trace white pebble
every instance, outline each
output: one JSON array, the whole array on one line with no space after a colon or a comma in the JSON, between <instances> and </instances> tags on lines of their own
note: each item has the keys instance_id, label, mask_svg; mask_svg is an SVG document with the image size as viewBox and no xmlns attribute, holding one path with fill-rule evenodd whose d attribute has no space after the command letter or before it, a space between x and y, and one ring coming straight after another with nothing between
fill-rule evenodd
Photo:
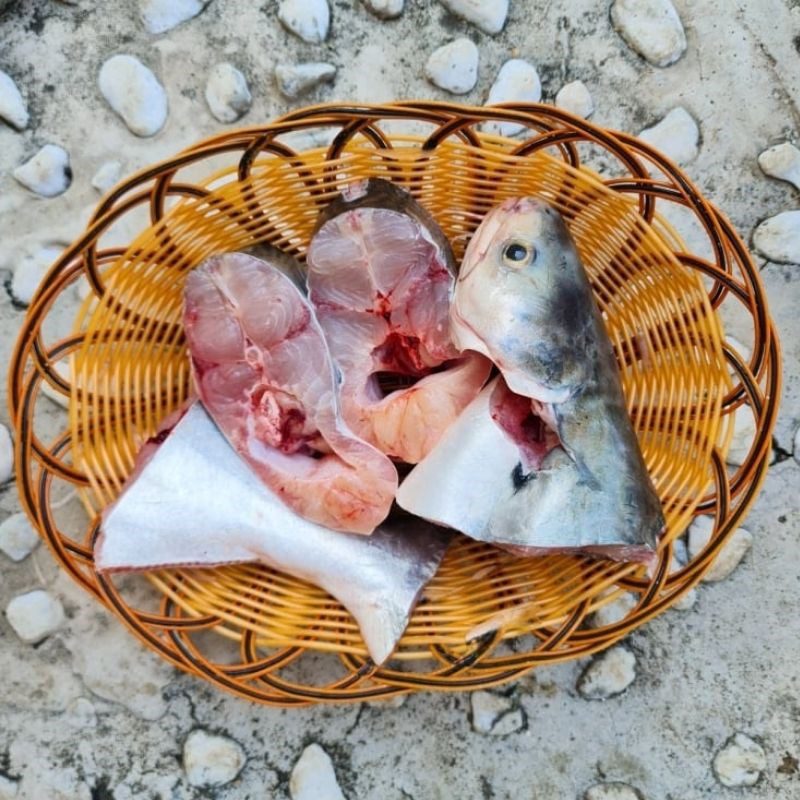
<instances>
[{"instance_id":1,"label":"white pebble","mask_svg":"<svg viewBox=\"0 0 800 800\"><path fill-rule=\"evenodd\" d=\"M26 643L37 643L56 631L64 623L64 612L60 601L44 590L39 589L14 597L9 603L6 609L6 615L10 624L19 637Z\"/></svg>"},{"instance_id":2,"label":"white pebble","mask_svg":"<svg viewBox=\"0 0 800 800\"><path fill-rule=\"evenodd\" d=\"M70 166L69 154L62 147L52 144L48 144L43 147L31 158L15 169L13 175L16 180L31 191L44 197L50 198L60 195L68 189L72 181L72 170Z\"/></svg>"},{"instance_id":3,"label":"white pebble","mask_svg":"<svg viewBox=\"0 0 800 800\"><path fill-rule=\"evenodd\" d=\"M714 562L702 579L705 582L717 582L725 579L734 571L753 544L753 535L746 528L738 528L730 535L718 553ZM695 518L689 528L689 553L693 559L701 553L708 543L714 530L714 521L712 516L703 515Z\"/></svg>"},{"instance_id":4,"label":"white pebble","mask_svg":"<svg viewBox=\"0 0 800 800\"><path fill-rule=\"evenodd\" d=\"M12 477L14 464L14 452L12 439L9 430L4 424L0 423L0 486L8 482Z\"/></svg>"},{"instance_id":5,"label":"white pebble","mask_svg":"<svg viewBox=\"0 0 800 800\"><path fill-rule=\"evenodd\" d=\"M696 588L692 588L672 604L671 608L680 611L688 611L695 607L697 599L697 592Z\"/></svg>"},{"instance_id":6,"label":"white pebble","mask_svg":"<svg viewBox=\"0 0 800 800\"><path fill-rule=\"evenodd\" d=\"M46 246L41 248L34 253L23 256L15 267L11 283L11 295L16 302L22 305L29 305L42 280L53 263L63 252L61 248L54 246Z\"/></svg>"},{"instance_id":7,"label":"white pebble","mask_svg":"<svg viewBox=\"0 0 800 800\"><path fill-rule=\"evenodd\" d=\"M785 142L769 148L761 153L758 157L759 166L766 175L791 183L795 188L800 189L800 150L789 142Z\"/></svg>"},{"instance_id":8,"label":"white pebble","mask_svg":"<svg viewBox=\"0 0 800 800\"><path fill-rule=\"evenodd\" d=\"M19 562L26 558L39 544L40 538L24 513L17 513L10 516L0 524L0 548L12 561Z\"/></svg>"},{"instance_id":9,"label":"white pebble","mask_svg":"<svg viewBox=\"0 0 800 800\"><path fill-rule=\"evenodd\" d=\"M293 769L291 774L289 787L292 800L345 800L344 796L338 783L332 761L326 752L315 742L306 747Z\"/></svg>"},{"instance_id":10,"label":"white pebble","mask_svg":"<svg viewBox=\"0 0 800 800\"><path fill-rule=\"evenodd\" d=\"M739 466L744 463L749 453L752 444L756 436L756 425L752 409L746 405L742 405L734 411L733 430L726 461L730 465Z\"/></svg>"},{"instance_id":11,"label":"white pebble","mask_svg":"<svg viewBox=\"0 0 800 800\"><path fill-rule=\"evenodd\" d=\"M140 0L140 16L147 31L153 34L163 33L194 17L204 9L210 0Z\"/></svg>"},{"instance_id":12,"label":"white pebble","mask_svg":"<svg viewBox=\"0 0 800 800\"><path fill-rule=\"evenodd\" d=\"M280 21L287 29L305 42L314 44L323 42L327 38L330 22L330 10L327 0L282 0L279 6L278 15Z\"/></svg>"},{"instance_id":13,"label":"white pebble","mask_svg":"<svg viewBox=\"0 0 800 800\"><path fill-rule=\"evenodd\" d=\"M246 762L246 756L241 746L235 741L227 737L211 734L203 730L195 729L188 735L183 750L183 765L189 783L193 786L205 787L226 785L236 778Z\"/></svg>"},{"instance_id":14,"label":"white pebble","mask_svg":"<svg viewBox=\"0 0 800 800\"><path fill-rule=\"evenodd\" d=\"M218 63L211 70L206 84L205 97L212 114L219 122L230 123L237 121L250 109L252 102L252 96L245 77L242 72L230 63Z\"/></svg>"},{"instance_id":15,"label":"white pebble","mask_svg":"<svg viewBox=\"0 0 800 800\"><path fill-rule=\"evenodd\" d=\"M122 165L120 161L112 160L102 164L95 173L91 182L93 187L98 191L104 194L118 182L121 176L122 170Z\"/></svg>"},{"instance_id":16,"label":"white pebble","mask_svg":"<svg viewBox=\"0 0 800 800\"><path fill-rule=\"evenodd\" d=\"M65 722L75 729L82 730L97 727L97 716L95 707L89 700L83 697L78 697L67 707L63 718Z\"/></svg>"},{"instance_id":17,"label":"white pebble","mask_svg":"<svg viewBox=\"0 0 800 800\"><path fill-rule=\"evenodd\" d=\"M697 123L685 108L679 106L673 109L655 125L640 132L637 137L649 144L676 163L682 165L689 163L697 157L700 131Z\"/></svg>"},{"instance_id":18,"label":"white pebble","mask_svg":"<svg viewBox=\"0 0 800 800\"><path fill-rule=\"evenodd\" d=\"M364 3L371 12L382 19L391 19L400 16L404 8L404 4L405 0L363 0Z\"/></svg>"},{"instance_id":19,"label":"white pebble","mask_svg":"<svg viewBox=\"0 0 800 800\"><path fill-rule=\"evenodd\" d=\"M604 652L594 659L584 671L578 680L577 689L584 698L592 700L605 700L620 694L627 689L636 677L636 659L633 653L623 646L618 645Z\"/></svg>"},{"instance_id":20,"label":"white pebble","mask_svg":"<svg viewBox=\"0 0 800 800\"><path fill-rule=\"evenodd\" d=\"M782 212L763 221L756 229L753 236L754 247L766 258L771 261L781 263L800 263L800 210L792 210Z\"/></svg>"},{"instance_id":21,"label":"white pebble","mask_svg":"<svg viewBox=\"0 0 800 800\"><path fill-rule=\"evenodd\" d=\"M28 126L29 116L25 102L14 80L5 72L0 70L0 117L11 126L18 130L22 130Z\"/></svg>"},{"instance_id":22,"label":"white pebble","mask_svg":"<svg viewBox=\"0 0 800 800\"><path fill-rule=\"evenodd\" d=\"M582 81L577 80L567 84L560 89L556 95L555 101L555 105L577 116L584 118L588 118L594 111L593 99L587 87Z\"/></svg>"},{"instance_id":23,"label":"white pebble","mask_svg":"<svg viewBox=\"0 0 800 800\"><path fill-rule=\"evenodd\" d=\"M507 18L509 7L509 0L439 0L445 7L454 14L475 25L486 33L491 34L499 33L503 28Z\"/></svg>"},{"instance_id":24,"label":"white pebble","mask_svg":"<svg viewBox=\"0 0 800 800\"><path fill-rule=\"evenodd\" d=\"M615 0L611 9L612 22L628 45L653 65L663 67L670 65L679 59L685 51L687 44L684 30L679 16L670 0Z\"/></svg>"},{"instance_id":25,"label":"white pebble","mask_svg":"<svg viewBox=\"0 0 800 800\"><path fill-rule=\"evenodd\" d=\"M713 768L719 782L727 787L743 787L756 785L767 765L765 752L762 746L744 733L735 733L716 754L713 761Z\"/></svg>"},{"instance_id":26,"label":"white pebble","mask_svg":"<svg viewBox=\"0 0 800 800\"><path fill-rule=\"evenodd\" d=\"M12 800L17 797L19 782L11 779L4 776L0 775L0 800Z\"/></svg>"},{"instance_id":27,"label":"white pebble","mask_svg":"<svg viewBox=\"0 0 800 800\"><path fill-rule=\"evenodd\" d=\"M638 601L638 596L630 592L624 592L612 601L604 605L592 614L589 623L591 627L602 627L616 624L627 617L636 605Z\"/></svg>"},{"instance_id":28,"label":"white pebble","mask_svg":"<svg viewBox=\"0 0 800 800\"><path fill-rule=\"evenodd\" d=\"M152 71L136 58L130 55L120 54L110 57L101 67L98 80L99 89L114 112L120 116L130 130L137 136L148 137L157 133L164 125L167 119L168 107L166 92Z\"/></svg>"},{"instance_id":29,"label":"white pebble","mask_svg":"<svg viewBox=\"0 0 800 800\"><path fill-rule=\"evenodd\" d=\"M583 800L643 800L643 796L639 790L625 783L619 782L606 783L596 784L586 790Z\"/></svg>"},{"instance_id":30,"label":"white pebble","mask_svg":"<svg viewBox=\"0 0 800 800\"><path fill-rule=\"evenodd\" d=\"M479 733L502 736L519 731L524 727L525 721L522 711L514 708L511 699L486 691L476 691L470 695L472 726L474 730Z\"/></svg>"},{"instance_id":31,"label":"white pebble","mask_svg":"<svg viewBox=\"0 0 800 800\"><path fill-rule=\"evenodd\" d=\"M431 54L425 66L425 75L433 84L453 94L465 94L473 89L477 81L479 55L477 46L469 39L461 38L440 47Z\"/></svg>"},{"instance_id":32,"label":"white pebble","mask_svg":"<svg viewBox=\"0 0 800 800\"><path fill-rule=\"evenodd\" d=\"M276 82L281 93L290 98L297 98L319 85L326 82L332 82L336 74L336 68L333 64L322 62L311 62L299 64L280 64L275 67Z\"/></svg>"},{"instance_id":33,"label":"white pebble","mask_svg":"<svg viewBox=\"0 0 800 800\"><path fill-rule=\"evenodd\" d=\"M486 105L508 102L538 102L541 98L541 82L536 68L528 62L522 59L512 59L505 62L501 68L490 90ZM484 131L505 136L512 136L524 130L525 126L512 122L489 122L484 125Z\"/></svg>"}]
</instances>

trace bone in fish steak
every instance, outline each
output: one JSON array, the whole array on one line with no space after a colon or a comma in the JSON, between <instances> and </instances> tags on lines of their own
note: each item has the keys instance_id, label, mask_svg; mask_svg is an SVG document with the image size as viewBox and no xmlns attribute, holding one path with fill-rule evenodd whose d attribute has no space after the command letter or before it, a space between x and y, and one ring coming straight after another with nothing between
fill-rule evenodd
<instances>
[{"instance_id":1,"label":"bone in fish steak","mask_svg":"<svg viewBox=\"0 0 800 800\"><path fill-rule=\"evenodd\" d=\"M585 271L563 220L554 209L532 198L508 200L488 214L469 243L457 282L451 312L454 337L460 347L483 353L497 364L508 387L496 386L494 398L482 398L477 422L465 417L461 440L464 452L456 454L453 468L478 458L470 449L486 446L478 432L488 430L487 413L519 450L513 469L503 464L505 485L482 511L483 527L464 532L524 554L578 551L620 560L651 562L664 522L660 502L651 482L626 409L617 364ZM409 511L444 522L422 499L423 482L434 478L423 461L400 488L400 504ZM473 490L474 483L464 474L462 496ZM455 442L444 437L439 446L457 450Z\"/></svg>"},{"instance_id":2,"label":"bone in fish steak","mask_svg":"<svg viewBox=\"0 0 800 800\"><path fill-rule=\"evenodd\" d=\"M141 451L135 470L118 499L103 512L100 535L95 548L95 565L100 571L126 571L178 566L205 566L257 561L317 585L337 599L355 617L373 662L380 665L390 654L406 627L419 594L440 565L450 534L418 520L400 520L383 523L370 538L329 530L298 516L265 486L231 447L201 405L195 401L171 430L164 430Z\"/></svg>"},{"instance_id":3,"label":"bone in fish steak","mask_svg":"<svg viewBox=\"0 0 800 800\"><path fill-rule=\"evenodd\" d=\"M233 253L210 258L186 277L184 322L198 394L208 412L235 448L267 486L299 514L328 528L370 534L389 512L397 486L396 468L384 454L355 435L342 420L338 408L336 377L326 342L310 305L286 274L271 264L245 254Z\"/></svg>"},{"instance_id":4,"label":"bone in fish steak","mask_svg":"<svg viewBox=\"0 0 800 800\"><path fill-rule=\"evenodd\" d=\"M431 216L406 192L387 181L372 179L353 184L322 213L308 252L308 289L335 361L342 375L341 398L343 418L357 434L394 458L415 464L429 452L442 434L485 383L492 365L474 352L460 357L452 342L447 312L454 283L453 255L446 238ZM388 380L401 385L383 396Z\"/></svg>"}]
</instances>

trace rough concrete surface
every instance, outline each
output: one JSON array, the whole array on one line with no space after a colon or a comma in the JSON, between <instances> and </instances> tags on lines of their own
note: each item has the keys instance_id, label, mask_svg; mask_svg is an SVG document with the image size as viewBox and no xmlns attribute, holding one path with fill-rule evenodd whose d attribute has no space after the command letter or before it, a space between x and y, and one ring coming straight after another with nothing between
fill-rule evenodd
<instances>
[{"instance_id":1,"label":"rough concrete surface","mask_svg":"<svg viewBox=\"0 0 800 800\"><path fill-rule=\"evenodd\" d=\"M543 669L500 691L524 725L506 725L504 736L475 732L469 695L415 695L402 704L279 710L252 706L175 671L142 647L58 568L44 547L16 563L0 552L0 609L27 592L43 588L64 607L64 620L43 642L26 644L0 614L0 798L90 800L141 798L247 800L289 797L291 773L307 746L316 742L329 755L335 772L307 779L336 797L336 781L347 800L436 800L447 798L538 800L581 798L590 786L620 782L633 788L620 795L614 786L592 796L641 796L651 800L800 798L800 623L797 616L800 453L791 454L800 417L800 266L757 259L785 348L785 386L774 465L747 523L754 544L727 580L702 586L692 610L668 612L629 637L625 645L635 657L635 678L623 693L601 702L584 699L575 687L588 662ZM794 0L740 2L675 0L688 47L670 67L652 67L611 27L610 3L587 0L512 0L504 31L492 37L435 2L408 0L399 19L381 20L356 0L333 0L329 36L322 44L304 43L278 22L278 2L180 2L174 12L158 12L165 3L143 2L149 13L187 18L165 34L148 33L137 2L22 0L0 3L0 69L14 78L31 118L22 132L0 122L0 285L0 364L6 364L25 310L10 297L12 271L43 248L67 243L99 196L90 181L105 161L121 161L124 175L224 128L209 111L204 94L210 70L227 61L244 73L253 103L239 124L252 124L305 102L335 99L378 101L405 98L453 98L426 81L423 67L434 49L465 35L479 46L478 84L460 100L483 103L503 61L518 56L537 66L546 103L568 82L582 80L592 95L595 122L637 133L682 105L700 125L699 154L686 168L713 201L727 212L748 243L755 227L767 217L800 207L800 194L791 184L768 177L758 168L758 155L772 145L800 139L800 4ZM96 82L102 62L119 52L137 56L166 89L170 110L165 126L151 138L137 138L103 100ZM61 196L46 200L14 180L13 171L48 143L68 151L73 182ZM740 732L764 749L754 785L733 789L721 784L713 767L715 756ZM336 80L291 103L279 93L273 74L277 63L330 62L337 67ZM187 765L187 739L198 728L221 744L201 749ZM13 482L0 489L0 521L20 509ZM753 762L728 765L728 773L753 775ZM17 97L8 95L17 120L22 119ZM0 422L9 422L2 403Z\"/></svg>"}]
</instances>

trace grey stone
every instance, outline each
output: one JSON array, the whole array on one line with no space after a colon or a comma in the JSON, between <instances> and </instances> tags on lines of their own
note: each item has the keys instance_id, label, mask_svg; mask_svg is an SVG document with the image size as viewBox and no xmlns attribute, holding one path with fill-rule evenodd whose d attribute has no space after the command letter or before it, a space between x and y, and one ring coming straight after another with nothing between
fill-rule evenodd
<instances>
[{"instance_id":1,"label":"grey stone","mask_svg":"<svg viewBox=\"0 0 800 800\"><path fill-rule=\"evenodd\" d=\"M477 46L468 38L460 38L442 46L433 52L426 62L425 69L426 77L435 85L453 94L465 94L473 89L477 81L479 55Z\"/></svg>"},{"instance_id":2,"label":"grey stone","mask_svg":"<svg viewBox=\"0 0 800 800\"><path fill-rule=\"evenodd\" d=\"M621 645L616 645L597 656L587 667L581 675L578 681L577 688L582 697L591 700L605 700L621 694L629 687L636 677L636 658L630 650Z\"/></svg>"},{"instance_id":3,"label":"grey stone","mask_svg":"<svg viewBox=\"0 0 800 800\"><path fill-rule=\"evenodd\" d=\"M14 597L6 607L6 616L10 624L18 636L26 643L35 644L58 630L64 622L64 611L59 599L44 590L38 589Z\"/></svg>"},{"instance_id":4,"label":"grey stone","mask_svg":"<svg viewBox=\"0 0 800 800\"><path fill-rule=\"evenodd\" d=\"M241 71L231 64L223 62L215 65L211 70L206 84L205 97L211 112L218 121L225 123L232 123L236 121L249 111L252 104L252 97L245 77Z\"/></svg>"},{"instance_id":5,"label":"grey stone","mask_svg":"<svg viewBox=\"0 0 800 800\"><path fill-rule=\"evenodd\" d=\"M753 235L753 244L756 250L768 260L779 263L800 263L800 210L787 210L779 213L761 222L756 229Z\"/></svg>"},{"instance_id":6,"label":"grey stone","mask_svg":"<svg viewBox=\"0 0 800 800\"><path fill-rule=\"evenodd\" d=\"M488 34L497 34L503 29L508 15L509 5L509 0L439 0L451 12L473 24Z\"/></svg>"},{"instance_id":7,"label":"grey stone","mask_svg":"<svg viewBox=\"0 0 800 800\"><path fill-rule=\"evenodd\" d=\"M198 15L211 0L140 0L140 16L147 31L154 34L161 34Z\"/></svg>"},{"instance_id":8,"label":"grey stone","mask_svg":"<svg viewBox=\"0 0 800 800\"><path fill-rule=\"evenodd\" d=\"M785 181L793 185L796 189L800 189L800 150L789 142L784 142L764 150L758 157L759 166L766 175Z\"/></svg>"},{"instance_id":9,"label":"grey stone","mask_svg":"<svg viewBox=\"0 0 800 800\"><path fill-rule=\"evenodd\" d=\"M0 524L0 549L13 561L18 562L24 560L39 545L40 537L24 513L17 513L10 516Z\"/></svg>"},{"instance_id":10,"label":"grey stone","mask_svg":"<svg viewBox=\"0 0 800 800\"><path fill-rule=\"evenodd\" d=\"M323 42L327 38L330 24L330 10L327 0L281 0L278 10L278 17L282 24L292 33L307 43L316 44Z\"/></svg>"},{"instance_id":11,"label":"grey stone","mask_svg":"<svg viewBox=\"0 0 800 800\"><path fill-rule=\"evenodd\" d=\"M275 67L275 75L279 90L285 96L293 99L301 96L321 84L332 82L336 75L336 68L333 64L322 62L311 62L298 64L280 64Z\"/></svg>"}]
</instances>

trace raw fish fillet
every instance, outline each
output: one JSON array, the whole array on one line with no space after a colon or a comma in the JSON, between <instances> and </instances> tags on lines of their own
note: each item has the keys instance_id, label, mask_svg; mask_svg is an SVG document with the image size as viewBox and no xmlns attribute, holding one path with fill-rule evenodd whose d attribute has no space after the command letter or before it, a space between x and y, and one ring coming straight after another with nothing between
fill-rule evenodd
<instances>
[{"instance_id":1,"label":"raw fish fillet","mask_svg":"<svg viewBox=\"0 0 800 800\"><path fill-rule=\"evenodd\" d=\"M564 222L554 209L530 197L506 201L487 215L470 242L461 267L451 309L453 335L460 347L481 352L497 365L504 380L482 394L443 437L433 452L412 471L399 490L398 502L404 509L519 553L580 552L625 561L652 563L664 522L660 501L650 480L626 407L616 360L586 274ZM430 488L436 481L439 496Z\"/></svg>"},{"instance_id":2,"label":"raw fish fillet","mask_svg":"<svg viewBox=\"0 0 800 800\"><path fill-rule=\"evenodd\" d=\"M186 277L184 320L197 391L203 404L232 445L256 473L289 506L309 520L337 530L368 534L388 515L397 486L396 468L384 454L352 433L341 418L338 407L336 377L324 337L312 309L293 282L278 268L246 254L234 253L212 257Z\"/></svg>"},{"instance_id":3,"label":"raw fish fillet","mask_svg":"<svg viewBox=\"0 0 800 800\"><path fill-rule=\"evenodd\" d=\"M342 375L341 400L343 417L355 433L392 457L414 464L423 458L486 381L491 367L486 359L474 353L461 357L452 343L448 311L454 280L453 256L448 241L429 214L410 195L387 181L373 179L353 184L324 211L307 255L309 298L314 305L335 362ZM401 385L384 396L386 382Z\"/></svg>"},{"instance_id":4,"label":"raw fish fillet","mask_svg":"<svg viewBox=\"0 0 800 800\"><path fill-rule=\"evenodd\" d=\"M104 511L95 551L95 566L102 571L124 571L183 566L206 566L257 561L317 585L337 599L356 619L372 660L378 665L388 658L405 629L421 591L436 571L449 541L449 534L419 520L407 519L385 522L370 538L332 531L298 516L260 480L231 447L201 405L194 402L171 430L165 429L142 449L135 470L118 499Z\"/></svg>"}]
</instances>

